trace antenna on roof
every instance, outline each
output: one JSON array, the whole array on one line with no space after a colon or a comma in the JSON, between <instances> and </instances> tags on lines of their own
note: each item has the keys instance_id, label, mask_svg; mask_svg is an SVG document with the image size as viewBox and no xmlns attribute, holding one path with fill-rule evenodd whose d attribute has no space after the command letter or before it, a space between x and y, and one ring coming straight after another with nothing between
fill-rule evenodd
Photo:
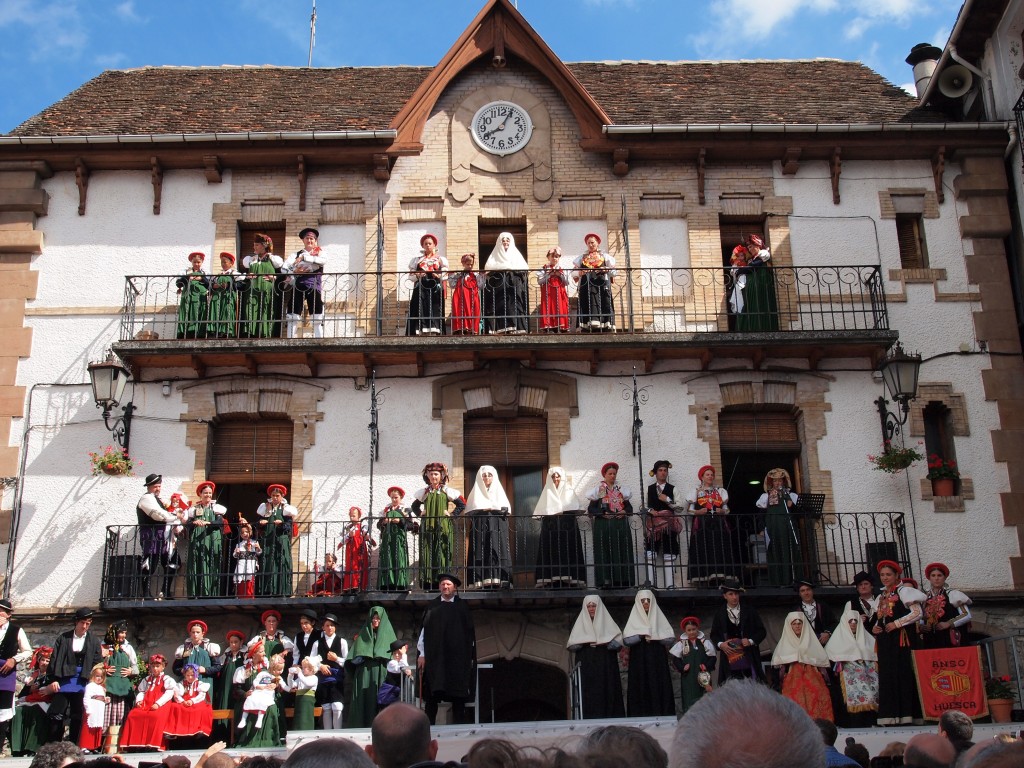
<instances>
[{"instance_id":1,"label":"antenna on roof","mask_svg":"<svg viewBox=\"0 0 1024 768\"><path fill-rule=\"evenodd\" d=\"M312 67L312 59L313 49L315 45L315 28L317 15L316 10L316 0L313 0L312 7L312 11L310 23L310 32L309 53L307 66Z\"/></svg>"}]
</instances>

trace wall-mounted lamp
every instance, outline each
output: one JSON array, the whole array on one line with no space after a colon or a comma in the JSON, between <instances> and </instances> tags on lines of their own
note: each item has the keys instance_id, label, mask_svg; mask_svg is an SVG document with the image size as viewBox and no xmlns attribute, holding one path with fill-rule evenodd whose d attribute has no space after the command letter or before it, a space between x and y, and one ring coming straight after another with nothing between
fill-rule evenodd
<instances>
[{"instance_id":1,"label":"wall-mounted lamp","mask_svg":"<svg viewBox=\"0 0 1024 768\"><path fill-rule=\"evenodd\" d=\"M883 444L887 451L890 442L907 420L909 413L909 401L915 398L917 394L919 372L922 359L920 354L906 354L898 341L880 364L878 369L892 398L900 408L902 415L898 416L887 408L889 401L882 395L875 402L879 413L883 438Z\"/></svg>"},{"instance_id":2,"label":"wall-mounted lamp","mask_svg":"<svg viewBox=\"0 0 1024 768\"><path fill-rule=\"evenodd\" d=\"M111 431L114 441L127 453L129 449L131 420L135 407L130 401L121 408L122 414L111 424L109 420L111 413L120 403L131 374L128 370L111 352L105 362L89 363L88 368L96 405L103 410L103 417L106 428Z\"/></svg>"}]
</instances>

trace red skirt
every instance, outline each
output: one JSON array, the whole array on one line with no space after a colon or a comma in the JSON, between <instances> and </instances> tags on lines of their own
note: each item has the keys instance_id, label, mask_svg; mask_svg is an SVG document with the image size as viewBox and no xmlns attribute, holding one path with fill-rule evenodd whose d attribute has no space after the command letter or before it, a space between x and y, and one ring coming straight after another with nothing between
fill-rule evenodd
<instances>
[{"instance_id":1,"label":"red skirt","mask_svg":"<svg viewBox=\"0 0 1024 768\"><path fill-rule=\"evenodd\" d=\"M212 706L207 702L198 703L187 707L180 703L172 702L170 708L165 729L167 736L183 736L210 735L212 728Z\"/></svg>"},{"instance_id":2,"label":"red skirt","mask_svg":"<svg viewBox=\"0 0 1024 768\"><path fill-rule=\"evenodd\" d=\"M156 710L148 710L144 711L138 707L131 710L121 731L119 744L122 749L131 747L142 748L154 748L162 751L166 749L165 731L171 707L165 705Z\"/></svg>"},{"instance_id":3,"label":"red skirt","mask_svg":"<svg viewBox=\"0 0 1024 768\"><path fill-rule=\"evenodd\" d=\"M102 747L103 728L90 728L84 722L80 731L78 746L82 749L95 751Z\"/></svg>"},{"instance_id":4,"label":"red skirt","mask_svg":"<svg viewBox=\"0 0 1024 768\"><path fill-rule=\"evenodd\" d=\"M796 703L813 719L818 718L835 722L829 692L821 672L816 667L798 662L790 664L783 681L782 694Z\"/></svg>"}]
</instances>

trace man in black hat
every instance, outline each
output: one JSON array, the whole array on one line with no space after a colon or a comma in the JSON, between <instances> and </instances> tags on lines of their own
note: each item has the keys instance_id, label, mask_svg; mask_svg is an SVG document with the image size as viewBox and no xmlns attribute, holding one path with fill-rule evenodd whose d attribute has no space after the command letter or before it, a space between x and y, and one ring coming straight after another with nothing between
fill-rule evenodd
<instances>
[{"instance_id":1,"label":"man in black hat","mask_svg":"<svg viewBox=\"0 0 1024 768\"><path fill-rule=\"evenodd\" d=\"M682 527L682 522L675 512L674 486L668 482L668 474L672 466L668 460L658 460L648 474L656 480L647 489L644 547L648 582L652 585L662 588L674 588L674 565L680 553L679 533ZM659 554L663 557L663 566L659 575L655 575L656 561Z\"/></svg>"},{"instance_id":2,"label":"man in black hat","mask_svg":"<svg viewBox=\"0 0 1024 768\"><path fill-rule=\"evenodd\" d=\"M300 632L296 635L292 652L292 666L297 666L305 659L316 654L318 645L322 632L316 628L319 618L317 612L311 608L305 608L299 616Z\"/></svg>"},{"instance_id":3,"label":"man in black hat","mask_svg":"<svg viewBox=\"0 0 1024 768\"><path fill-rule=\"evenodd\" d=\"M719 686L731 679L753 678L761 682L765 680L760 658L759 645L766 637L766 630L756 610L749 604L741 604L740 594L745 591L736 579L729 578L720 586L725 602L712 616L711 641L719 651Z\"/></svg>"},{"instance_id":4,"label":"man in black hat","mask_svg":"<svg viewBox=\"0 0 1024 768\"><path fill-rule=\"evenodd\" d=\"M287 258L283 264L282 272L294 274L289 280L293 283L290 303L286 316L286 338L296 338L298 329L298 322L305 303L310 314L315 338L322 338L324 331L324 305L322 289L322 275L326 256L318 243L319 233L317 229L307 226L298 233L305 247Z\"/></svg>"},{"instance_id":5,"label":"man in black hat","mask_svg":"<svg viewBox=\"0 0 1024 768\"><path fill-rule=\"evenodd\" d=\"M875 612L877 601L875 594L875 586L871 574L866 571L860 571L854 577L852 583L856 589L857 595L853 602L853 607L861 616L862 624L866 622Z\"/></svg>"},{"instance_id":6,"label":"man in black hat","mask_svg":"<svg viewBox=\"0 0 1024 768\"><path fill-rule=\"evenodd\" d=\"M0 599L0 719L0 748L2 748L4 739L8 736L10 723L14 716L14 695L17 684L17 665L30 659L32 655L32 648L23 629L11 623L13 612L12 603L6 599Z\"/></svg>"},{"instance_id":7,"label":"man in black hat","mask_svg":"<svg viewBox=\"0 0 1024 768\"><path fill-rule=\"evenodd\" d=\"M161 596L173 599L173 579L180 566L180 560L174 545L173 528L182 522L179 518L159 497L162 485L162 474L149 474L145 480L146 492L140 499L137 505L137 515L139 530L139 545L141 550L140 565L143 598L153 597L150 591L150 577L158 564L164 567L164 586Z\"/></svg>"},{"instance_id":8,"label":"man in black hat","mask_svg":"<svg viewBox=\"0 0 1024 768\"><path fill-rule=\"evenodd\" d=\"M421 674L421 683L426 704L425 709L431 724L435 724L439 701L450 701L452 705L452 720L457 724L466 722L465 705L474 690L475 644L475 628L468 604L457 595L457 588L462 585L458 578L450 574L442 574L437 577L441 594L427 607L417 646L418 653L417 666Z\"/></svg>"},{"instance_id":9,"label":"man in black hat","mask_svg":"<svg viewBox=\"0 0 1024 768\"><path fill-rule=\"evenodd\" d=\"M74 629L61 633L56 639L48 673L57 680L49 689L55 694L47 712L52 721L51 740L56 741L64 739L64 722L70 718L70 727L67 739L77 743L82 725L84 689L93 667L103 660L100 641L89 633L94 613L91 608L79 608L74 615L75 625Z\"/></svg>"},{"instance_id":10,"label":"man in black hat","mask_svg":"<svg viewBox=\"0 0 1024 768\"><path fill-rule=\"evenodd\" d=\"M798 580L795 584L795 588L800 598L800 609L806 617L823 647L837 626L838 620L828 606L815 599L813 583L805 580Z\"/></svg>"}]
</instances>

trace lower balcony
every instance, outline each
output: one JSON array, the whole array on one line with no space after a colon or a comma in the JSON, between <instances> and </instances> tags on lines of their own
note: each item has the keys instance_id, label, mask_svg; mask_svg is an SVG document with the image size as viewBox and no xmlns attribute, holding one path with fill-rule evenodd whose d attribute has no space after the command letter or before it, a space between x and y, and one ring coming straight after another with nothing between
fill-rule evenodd
<instances>
[{"instance_id":1,"label":"lower balcony","mask_svg":"<svg viewBox=\"0 0 1024 768\"><path fill-rule=\"evenodd\" d=\"M534 272L476 274L475 286L465 290L455 282L462 273L448 273L448 279L423 278L418 284L408 272L336 273L319 275L304 289L288 275L209 276L191 281L179 276L128 276L126 280L120 339L113 348L139 377L146 368L192 368L199 377L210 367L244 369L255 375L261 365L304 365L314 377L321 365L355 365L368 369L391 365L423 366L436 362L469 362L478 367L492 359L518 359L529 366L541 361L590 363L593 370L603 361L637 360L649 371L659 359L697 359L705 369L715 357L751 358L756 364L767 357L807 358L813 366L825 356L879 358L893 341L879 266L761 267L754 278L723 269L641 268L620 271L599 291L582 291L566 274L562 291L556 292Z\"/></svg>"},{"instance_id":2,"label":"lower balcony","mask_svg":"<svg viewBox=\"0 0 1024 768\"><path fill-rule=\"evenodd\" d=\"M439 573L452 573L462 581L462 594L469 599L504 605L538 605L575 601L593 590L630 600L638 587L645 586L678 596L716 593L721 580L732 577L760 595L789 594L794 579L809 579L822 587L848 590L854 574L884 559L894 559L910 571L907 532L903 513L856 513L816 514L813 493L790 519L792 538L775 537L766 548L762 515L676 516L678 531L655 532L657 557L649 563L646 554L652 540L647 517L641 513L614 520L575 513L538 517L478 512L434 522L409 516L405 523L384 524L378 518L369 521L376 545L365 558L347 544L347 522L333 521L288 525L253 538L261 553L242 557L239 552L258 549L251 544L240 549L236 523L216 530L187 528L177 535L161 527L108 526L102 578L102 601L105 607L243 607L265 603L276 605L373 601L384 606L433 599Z\"/></svg>"}]
</instances>

